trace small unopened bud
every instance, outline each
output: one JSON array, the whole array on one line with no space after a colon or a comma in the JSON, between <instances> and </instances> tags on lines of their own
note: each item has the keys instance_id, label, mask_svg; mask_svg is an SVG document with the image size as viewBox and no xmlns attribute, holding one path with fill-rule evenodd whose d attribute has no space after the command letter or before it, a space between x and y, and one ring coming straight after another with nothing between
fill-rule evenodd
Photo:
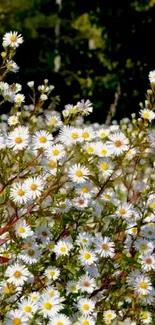
<instances>
[{"instance_id":1,"label":"small unopened bud","mask_svg":"<svg viewBox=\"0 0 155 325\"><path fill-rule=\"evenodd\" d=\"M40 99L40 101L44 101L48 99L47 95L43 94L41 94Z\"/></svg>"},{"instance_id":2,"label":"small unopened bud","mask_svg":"<svg viewBox=\"0 0 155 325\"><path fill-rule=\"evenodd\" d=\"M136 118L136 114L134 113L132 113L131 116L134 120Z\"/></svg>"},{"instance_id":3,"label":"small unopened bud","mask_svg":"<svg viewBox=\"0 0 155 325\"><path fill-rule=\"evenodd\" d=\"M3 51L2 53L1 51L1 55L3 59L6 58L7 53Z\"/></svg>"},{"instance_id":4,"label":"small unopened bud","mask_svg":"<svg viewBox=\"0 0 155 325\"><path fill-rule=\"evenodd\" d=\"M33 88L34 84L34 81L30 81L26 83L28 84L27 85L31 88Z\"/></svg>"},{"instance_id":5,"label":"small unopened bud","mask_svg":"<svg viewBox=\"0 0 155 325\"><path fill-rule=\"evenodd\" d=\"M148 95L152 95L152 90L150 89L148 89L147 92Z\"/></svg>"},{"instance_id":6,"label":"small unopened bud","mask_svg":"<svg viewBox=\"0 0 155 325\"><path fill-rule=\"evenodd\" d=\"M47 84L48 84L48 79L44 79L44 83Z\"/></svg>"},{"instance_id":7,"label":"small unopened bud","mask_svg":"<svg viewBox=\"0 0 155 325\"><path fill-rule=\"evenodd\" d=\"M140 102L139 105L142 109L143 108L143 104L144 103Z\"/></svg>"}]
</instances>

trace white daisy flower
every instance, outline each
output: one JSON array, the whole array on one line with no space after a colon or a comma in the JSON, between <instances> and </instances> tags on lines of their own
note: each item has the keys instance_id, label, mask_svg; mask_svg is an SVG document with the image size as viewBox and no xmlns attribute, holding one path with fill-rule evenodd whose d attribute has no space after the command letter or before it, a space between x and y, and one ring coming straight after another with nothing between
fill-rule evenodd
<instances>
[{"instance_id":1,"label":"white daisy flower","mask_svg":"<svg viewBox=\"0 0 155 325\"><path fill-rule=\"evenodd\" d=\"M86 249L81 250L79 253L79 259L82 265L91 265L97 260L97 256L95 255L94 250L93 252L90 248L89 250L85 248Z\"/></svg>"},{"instance_id":2,"label":"white daisy flower","mask_svg":"<svg viewBox=\"0 0 155 325\"><path fill-rule=\"evenodd\" d=\"M13 311L9 311L6 315L6 318L4 324L5 325L27 325L29 320L28 319L27 315L25 315L22 311L18 310L11 310Z\"/></svg>"},{"instance_id":3,"label":"white daisy flower","mask_svg":"<svg viewBox=\"0 0 155 325\"><path fill-rule=\"evenodd\" d=\"M100 129L96 131L96 136L101 139L103 139L107 137L108 137L108 136L110 132L109 128L100 128Z\"/></svg>"},{"instance_id":4,"label":"white daisy flower","mask_svg":"<svg viewBox=\"0 0 155 325\"><path fill-rule=\"evenodd\" d=\"M15 93L17 93L22 90L22 85L18 83L15 83L11 85L11 90ZM17 114L19 114L18 112Z\"/></svg>"},{"instance_id":5,"label":"white daisy flower","mask_svg":"<svg viewBox=\"0 0 155 325\"><path fill-rule=\"evenodd\" d=\"M122 218L127 220L131 218L134 213L134 210L132 205L128 203L123 203L123 205L122 203L118 209L117 209L115 213L116 217L122 217Z\"/></svg>"},{"instance_id":6,"label":"white daisy flower","mask_svg":"<svg viewBox=\"0 0 155 325\"><path fill-rule=\"evenodd\" d=\"M63 240L59 240L55 246L53 250L56 253L57 257L62 256L69 255L69 253L72 248L73 247L71 243Z\"/></svg>"},{"instance_id":7,"label":"white daisy flower","mask_svg":"<svg viewBox=\"0 0 155 325\"><path fill-rule=\"evenodd\" d=\"M1 81L0 84L0 89L3 93L3 91L9 89L9 84L5 82Z\"/></svg>"},{"instance_id":8,"label":"white daisy flower","mask_svg":"<svg viewBox=\"0 0 155 325\"><path fill-rule=\"evenodd\" d=\"M25 96L23 94L19 93L14 96L14 101L16 105L20 106L25 100Z\"/></svg>"},{"instance_id":9,"label":"white daisy flower","mask_svg":"<svg viewBox=\"0 0 155 325\"><path fill-rule=\"evenodd\" d=\"M147 311L143 311L140 313L140 317L142 324L151 324L152 320L151 313Z\"/></svg>"},{"instance_id":10,"label":"white daisy flower","mask_svg":"<svg viewBox=\"0 0 155 325\"><path fill-rule=\"evenodd\" d=\"M18 305L19 310L23 312L24 315L27 315L28 318L32 318L32 314L36 312L37 310L37 306L35 301L34 301L29 297L27 298L22 299L20 303Z\"/></svg>"},{"instance_id":11,"label":"white daisy flower","mask_svg":"<svg viewBox=\"0 0 155 325\"><path fill-rule=\"evenodd\" d=\"M113 243L109 237L106 237L97 239L98 236L96 236L96 241L95 246L96 244L95 252L101 256L102 257L109 257L110 255L111 259L114 255L115 251L114 252L115 246L114 241Z\"/></svg>"},{"instance_id":12,"label":"white daisy flower","mask_svg":"<svg viewBox=\"0 0 155 325\"><path fill-rule=\"evenodd\" d=\"M37 228L36 231L36 235L37 239L41 240L43 242L41 243L47 244L49 243L52 237L52 235L50 229L46 226L41 226Z\"/></svg>"},{"instance_id":13,"label":"white daisy flower","mask_svg":"<svg viewBox=\"0 0 155 325\"><path fill-rule=\"evenodd\" d=\"M72 200L72 202L74 207L78 210L83 210L88 207L89 207L89 204L90 200L86 198L82 197L78 197Z\"/></svg>"},{"instance_id":14,"label":"white daisy flower","mask_svg":"<svg viewBox=\"0 0 155 325\"><path fill-rule=\"evenodd\" d=\"M8 134L7 142L7 146L13 148L13 150L22 150L28 146L29 142L29 131L27 127L21 126L19 126L16 128Z\"/></svg>"},{"instance_id":15,"label":"white daisy flower","mask_svg":"<svg viewBox=\"0 0 155 325\"><path fill-rule=\"evenodd\" d=\"M143 255L139 256L140 262L142 266L143 270L147 272L151 270L155 270L155 254L145 254L147 255Z\"/></svg>"},{"instance_id":16,"label":"white daisy flower","mask_svg":"<svg viewBox=\"0 0 155 325\"><path fill-rule=\"evenodd\" d=\"M63 301L64 299L65 298L60 298L60 292L53 286L49 286L43 291L45 295L47 295L53 299L59 299L59 301Z\"/></svg>"},{"instance_id":17,"label":"white daisy flower","mask_svg":"<svg viewBox=\"0 0 155 325\"><path fill-rule=\"evenodd\" d=\"M108 177L113 173L114 165L113 163L108 160L108 158L104 158L100 160L99 159L98 165L97 165L99 169L99 170L103 176L104 177Z\"/></svg>"},{"instance_id":18,"label":"white daisy flower","mask_svg":"<svg viewBox=\"0 0 155 325\"><path fill-rule=\"evenodd\" d=\"M57 267L53 266L48 266L50 267L47 267L45 271L45 275L48 279L52 279L55 280L59 277L60 273L60 271Z\"/></svg>"},{"instance_id":19,"label":"white daisy flower","mask_svg":"<svg viewBox=\"0 0 155 325\"><path fill-rule=\"evenodd\" d=\"M90 315L92 312L93 314L93 312L95 308L95 302L93 300L86 298L82 298L78 300L77 307L82 314L85 315Z\"/></svg>"},{"instance_id":20,"label":"white daisy flower","mask_svg":"<svg viewBox=\"0 0 155 325\"><path fill-rule=\"evenodd\" d=\"M25 223L27 222L23 219L20 219L20 220L16 222L14 228L17 236L22 237L20 238L25 238L33 235L33 232L28 224Z\"/></svg>"},{"instance_id":21,"label":"white daisy flower","mask_svg":"<svg viewBox=\"0 0 155 325\"><path fill-rule=\"evenodd\" d=\"M80 288L81 292L83 292L92 293L97 286L93 277L92 279L89 275L85 274L86 275L81 276L78 281L78 287Z\"/></svg>"},{"instance_id":22,"label":"white daisy flower","mask_svg":"<svg viewBox=\"0 0 155 325\"><path fill-rule=\"evenodd\" d=\"M80 140L81 142L86 141L88 141L92 140L95 136L95 134L93 130L91 130L93 129L89 127L85 127L85 128L81 130L80 135Z\"/></svg>"},{"instance_id":23,"label":"white daisy flower","mask_svg":"<svg viewBox=\"0 0 155 325\"><path fill-rule=\"evenodd\" d=\"M14 265L10 266L8 266L5 272L5 276L9 279L7 280L9 283L13 283L16 286L22 286L28 279L30 275L30 274L26 267L20 264L16 263Z\"/></svg>"},{"instance_id":24,"label":"white daisy flower","mask_svg":"<svg viewBox=\"0 0 155 325\"><path fill-rule=\"evenodd\" d=\"M95 155L96 153L96 143L94 142L87 142L89 143L85 143L83 146L83 149L90 155Z\"/></svg>"},{"instance_id":25,"label":"white daisy flower","mask_svg":"<svg viewBox=\"0 0 155 325\"><path fill-rule=\"evenodd\" d=\"M61 213L59 214L63 213L66 213L70 210L72 206L71 201L70 201L66 199L66 200L59 202L58 207L54 208L54 211L57 213Z\"/></svg>"},{"instance_id":26,"label":"white daisy flower","mask_svg":"<svg viewBox=\"0 0 155 325\"><path fill-rule=\"evenodd\" d=\"M76 183L83 183L87 180L88 176L90 173L88 169L84 166L83 166L80 164L77 164L73 165L73 166L69 168L68 175L71 180Z\"/></svg>"},{"instance_id":27,"label":"white daisy flower","mask_svg":"<svg viewBox=\"0 0 155 325\"><path fill-rule=\"evenodd\" d=\"M7 60L7 69L12 72L15 73L19 71L19 66L16 64L17 63L12 60L8 61L10 60Z\"/></svg>"},{"instance_id":28,"label":"white daisy flower","mask_svg":"<svg viewBox=\"0 0 155 325\"><path fill-rule=\"evenodd\" d=\"M152 253L152 252L154 248L154 247L153 243L147 240L143 239L139 239L135 241L134 244L135 249L141 253L145 254Z\"/></svg>"},{"instance_id":29,"label":"white daisy flower","mask_svg":"<svg viewBox=\"0 0 155 325\"><path fill-rule=\"evenodd\" d=\"M78 185L75 189L75 193L81 196L82 197L86 198L88 199L92 197L93 193L93 185L91 183L87 182L86 182L83 184Z\"/></svg>"},{"instance_id":30,"label":"white daisy flower","mask_svg":"<svg viewBox=\"0 0 155 325\"><path fill-rule=\"evenodd\" d=\"M104 320L106 324L110 324L112 320L116 317L116 313L112 310L108 310L103 313Z\"/></svg>"},{"instance_id":31,"label":"white daisy flower","mask_svg":"<svg viewBox=\"0 0 155 325\"><path fill-rule=\"evenodd\" d=\"M108 144L110 148L112 154L113 154L117 156L121 155L123 153L129 149L129 142L125 135L121 132L116 132L114 133L110 135L109 134L109 139Z\"/></svg>"},{"instance_id":32,"label":"white daisy flower","mask_svg":"<svg viewBox=\"0 0 155 325\"><path fill-rule=\"evenodd\" d=\"M43 190L45 186L45 182L40 178L42 177L37 176L35 177L31 177L25 180L24 185L25 189L28 193L28 197L31 199L35 199L41 196Z\"/></svg>"},{"instance_id":33,"label":"white daisy flower","mask_svg":"<svg viewBox=\"0 0 155 325\"><path fill-rule=\"evenodd\" d=\"M15 203L19 204L23 204L27 203L27 202L29 199L28 192L27 192L23 183L14 183L11 188L10 191L10 197Z\"/></svg>"},{"instance_id":34,"label":"white daisy flower","mask_svg":"<svg viewBox=\"0 0 155 325\"><path fill-rule=\"evenodd\" d=\"M13 115L8 118L8 123L10 126L15 125L19 123L18 116L17 115Z\"/></svg>"},{"instance_id":35,"label":"white daisy flower","mask_svg":"<svg viewBox=\"0 0 155 325\"><path fill-rule=\"evenodd\" d=\"M144 110L140 110L140 114L142 118L147 120L152 121L154 118L155 120L155 113L149 109L142 109Z\"/></svg>"},{"instance_id":36,"label":"white daisy flower","mask_svg":"<svg viewBox=\"0 0 155 325\"><path fill-rule=\"evenodd\" d=\"M19 35L18 32L13 31L15 32L10 32L5 34L3 38L3 46L7 47L8 46L15 48L16 48L21 44L23 43L23 38L20 33Z\"/></svg>"},{"instance_id":37,"label":"white daisy flower","mask_svg":"<svg viewBox=\"0 0 155 325\"><path fill-rule=\"evenodd\" d=\"M77 281L68 281L66 286L66 290L67 294L72 293L77 293L79 289L79 287L77 283Z\"/></svg>"},{"instance_id":38,"label":"white daisy flower","mask_svg":"<svg viewBox=\"0 0 155 325\"><path fill-rule=\"evenodd\" d=\"M59 300L59 299L52 298L47 294L43 294L40 298L38 302L38 308L44 316L45 317L49 317L54 316L62 309L62 305Z\"/></svg>"},{"instance_id":39,"label":"white daisy flower","mask_svg":"<svg viewBox=\"0 0 155 325\"><path fill-rule=\"evenodd\" d=\"M134 281L132 285L134 289L137 294L141 294L143 295L147 294L152 290L152 286L150 280L147 276L142 275L134 279Z\"/></svg>"},{"instance_id":40,"label":"white daisy flower","mask_svg":"<svg viewBox=\"0 0 155 325\"><path fill-rule=\"evenodd\" d=\"M37 263L39 258L40 258L42 252L41 251L38 247L39 246L34 245L31 247L29 247L23 250L23 252L19 254L19 258L27 264L33 264Z\"/></svg>"},{"instance_id":41,"label":"white daisy flower","mask_svg":"<svg viewBox=\"0 0 155 325\"><path fill-rule=\"evenodd\" d=\"M14 101L15 96L13 91L9 89L8 89L4 90L4 92L2 94L3 97L5 101L7 101L13 103Z\"/></svg>"},{"instance_id":42,"label":"white daisy flower","mask_svg":"<svg viewBox=\"0 0 155 325\"><path fill-rule=\"evenodd\" d=\"M101 142L97 142L96 145L95 152L97 156L102 157L108 157L112 155L112 152L110 148L107 144L106 142L105 144Z\"/></svg>"},{"instance_id":43,"label":"white daisy flower","mask_svg":"<svg viewBox=\"0 0 155 325\"><path fill-rule=\"evenodd\" d=\"M153 84L155 83L155 70L149 72L149 77L148 75L150 83Z\"/></svg>"},{"instance_id":44,"label":"white daisy flower","mask_svg":"<svg viewBox=\"0 0 155 325\"><path fill-rule=\"evenodd\" d=\"M70 325L72 324L69 318L70 317L65 316L67 315L61 314L60 313L55 316L51 318L50 319L48 325Z\"/></svg>"},{"instance_id":45,"label":"white daisy flower","mask_svg":"<svg viewBox=\"0 0 155 325\"><path fill-rule=\"evenodd\" d=\"M76 239L76 243L81 246L83 247L90 246L91 244L94 240L94 239L90 233L84 232L83 233L79 233Z\"/></svg>"},{"instance_id":46,"label":"white daisy flower","mask_svg":"<svg viewBox=\"0 0 155 325\"><path fill-rule=\"evenodd\" d=\"M64 156L65 158L66 153L64 149L64 146L60 144L56 144L56 145L51 146L46 149L45 154L47 157L48 158L51 160L57 160L55 161L62 159Z\"/></svg>"},{"instance_id":47,"label":"white daisy flower","mask_svg":"<svg viewBox=\"0 0 155 325\"><path fill-rule=\"evenodd\" d=\"M37 131L35 135L33 136L32 141L34 149L38 149L42 148L45 149L51 145L52 144L53 136L51 134L44 130L39 130L41 131Z\"/></svg>"},{"instance_id":48,"label":"white daisy flower","mask_svg":"<svg viewBox=\"0 0 155 325\"><path fill-rule=\"evenodd\" d=\"M81 102L77 102L76 106L79 111L84 115L90 115L88 114L92 113L93 109L92 102L91 104L90 100L85 100L87 101L81 100Z\"/></svg>"},{"instance_id":49,"label":"white daisy flower","mask_svg":"<svg viewBox=\"0 0 155 325\"><path fill-rule=\"evenodd\" d=\"M48 114L50 113L46 114L46 117L47 125L54 128L55 129L56 129L60 128L63 124L59 116L60 115L54 114Z\"/></svg>"},{"instance_id":50,"label":"white daisy flower","mask_svg":"<svg viewBox=\"0 0 155 325\"><path fill-rule=\"evenodd\" d=\"M80 141L80 129L74 128L76 127L67 126L63 126L63 128L61 129L58 137L59 141L68 146L69 146L76 143Z\"/></svg>"}]
</instances>

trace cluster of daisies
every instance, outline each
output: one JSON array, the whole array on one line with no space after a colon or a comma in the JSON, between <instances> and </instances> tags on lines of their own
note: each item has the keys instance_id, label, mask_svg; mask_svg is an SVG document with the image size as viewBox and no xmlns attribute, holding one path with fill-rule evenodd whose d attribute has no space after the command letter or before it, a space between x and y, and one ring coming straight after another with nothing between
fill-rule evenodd
<instances>
[{"instance_id":1,"label":"cluster of daisies","mask_svg":"<svg viewBox=\"0 0 155 325\"><path fill-rule=\"evenodd\" d=\"M20 84L8 84L1 80L0 87L2 102L9 101L12 106L10 115L1 115L0 154L0 311L0 324L5 325L131 325L154 324L155 284L154 278L155 270L155 190L154 186L155 174L155 131L149 124L155 117L154 109L155 93L155 70L149 73L151 88L147 93L145 107L141 104L140 117L137 119L134 113L131 119L123 119L119 124L115 123L109 126L84 123L84 117L90 114L93 109L91 102L82 100L75 105L66 105L61 114L50 109L50 105L43 111L43 106L54 86L48 84L48 79L36 91L34 81L27 82L32 104L25 105L25 96L20 92L22 88ZM3 78L9 71L17 72L17 68L9 69L7 64L24 38L16 32L6 33L3 39ZM18 94L20 101L15 99Z\"/></svg>"}]
</instances>

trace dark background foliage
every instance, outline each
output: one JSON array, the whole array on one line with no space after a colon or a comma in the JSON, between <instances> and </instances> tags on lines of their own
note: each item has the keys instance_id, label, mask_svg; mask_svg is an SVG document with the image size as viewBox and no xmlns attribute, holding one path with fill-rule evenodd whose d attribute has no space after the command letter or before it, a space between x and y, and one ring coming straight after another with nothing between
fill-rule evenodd
<instances>
[{"instance_id":1,"label":"dark background foliage","mask_svg":"<svg viewBox=\"0 0 155 325\"><path fill-rule=\"evenodd\" d=\"M64 104L75 103L82 98L91 100L94 104L94 112L92 116L93 121L100 121L104 122L108 113L111 104L115 101L116 107L115 118L119 119L139 110L139 102L144 99L144 95L148 85L148 75L149 71L155 69L154 39L155 27L155 0L142 0L138 1L132 0L88 0L15 0L0 0L0 36L11 30L16 30L23 35L25 41L18 51L15 60L20 67L20 74L10 77L23 84L33 79L37 84L41 84L45 78L48 78L50 83L55 85L55 95L60 95L61 100L59 109L63 109Z\"/></svg>"}]
</instances>

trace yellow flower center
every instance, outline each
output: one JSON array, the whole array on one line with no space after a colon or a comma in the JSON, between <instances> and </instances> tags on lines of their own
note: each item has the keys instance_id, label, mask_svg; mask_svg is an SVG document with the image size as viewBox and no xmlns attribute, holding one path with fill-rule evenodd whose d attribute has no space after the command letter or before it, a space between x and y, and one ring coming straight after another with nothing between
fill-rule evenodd
<instances>
[{"instance_id":1,"label":"yellow flower center","mask_svg":"<svg viewBox=\"0 0 155 325\"><path fill-rule=\"evenodd\" d=\"M30 189L33 190L35 190L39 187L37 185L33 183L33 185L32 183Z\"/></svg>"},{"instance_id":2,"label":"yellow flower center","mask_svg":"<svg viewBox=\"0 0 155 325\"><path fill-rule=\"evenodd\" d=\"M52 152L54 156L58 156L60 153L61 152L57 149L54 149Z\"/></svg>"},{"instance_id":3,"label":"yellow flower center","mask_svg":"<svg viewBox=\"0 0 155 325\"><path fill-rule=\"evenodd\" d=\"M103 244L102 245L102 249L104 250L108 250L109 249L109 245L105 243Z\"/></svg>"},{"instance_id":4,"label":"yellow flower center","mask_svg":"<svg viewBox=\"0 0 155 325\"><path fill-rule=\"evenodd\" d=\"M116 148L117 147L121 147L122 145L122 141L120 140L116 140L115 143Z\"/></svg>"},{"instance_id":5,"label":"yellow flower center","mask_svg":"<svg viewBox=\"0 0 155 325\"><path fill-rule=\"evenodd\" d=\"M100 135L101 138L103 138L107 135L103 132L101 132Z\"/></svg>"},{"instance_id":6,"label":"yellow flower center","mask_svg":"<svg viewBox=\"0 0 155 325\"><path fill-rule=\"evenodd\" d=\"M15 142L18 144L22 143L23 141L21 137L17 137L16 139L15 137Z\"/></svg>"},{"instance_id":7,"label":"yellow flower center","mask_svg":"<svg viewBox=\"0 0 155 325\"><path fill-rule=\"evenodd\" d=\"M84 321L82 321L82 325L90 325L90 322L86 320Z\"/></svg>"},{"instance_id":8,"label":"yellow flower center","mask_svg":"<svg viewBox=\"0 0 155 325\"><path fill-rule=\"evenodd\" d=\"M21 324L21 319L17 318L14 318L12 322L13 325L21 325L22 323Z\"/></svg>"},{"instance_id":9,"label":"yellow flower center","mask_svg":"<svg viewBox=\"0 0 155 325\"><path fill-rule=\"evenodd\" d=\"M65 324L59 321L55 324L58 325L63 325Z\"/></svg>"},{"instance_id":10,"label":"yellow flower center","mask_svg":"<svg viewBox=\"0 0 155 325\"><path fill-rule=\"evenodd\" d=\"M90 308L91 307L87 304L84 304L83 307L84 310L89 310Z\"/></svg>"},{"instance_id":11,"label":"yellow flower center","mask_svg":"<svg viewBox=\"0 0 155 325\"><path fill-rule=\"evenodd\" d=\"M39 143L46 143L47 140L45 136L41 136L43 137L40 137L39 141L41 142Z\"/></svg>"},{"instance_id":12,"label":"yellow flower center","mask_svg":"<svg viewBox=\"0 0 155 325\"><path fill-rule=\"evenodd\" d=\"M147 245L145 244L140 244L140 249L142 250L146 250L147 249Z\"/></svg>"},{"instance_id":13,"label":"yellow flower center","mask_svg":"<svg viewBox=\"0 0 155 325\"><path fill-rule=\"evenodd\" d=\"M66 204L64 203L60 205L60 209L65 209L66 208Z\"/></svg>"},{"instance_id":14,"label":"yellow flower center","mask_svg":"<svg viewBox=\"0 0 155 325\"><path fill-rule=\"evenodd\" d=\"M30 306L25 306L24 309L25 312L31 312L32 311L32 307Z\"/></svg>"},{"instance_id":15,"label":"yellow flower center","mask_svg":"<svg viewBox=\"0 0 155 325\"><path fill-rule=\"evenodd\" d=\"M108 164L106 163L102 163L101 168L104 170L108 170L109 168Z\"/></svg>"},{"instance_id":16,"label":"yellow flower center","mask_svg":"<svg viewBox=\"0 0 155 325\"><path fill-rule=\"evenodd\" d=\"M15 278L20 278L22 274L20 271L15 271L13 275L14 275Z\"/></svg>"},{"instance_id":17,"label":"yellow flower center","mask_svg":"<svg viewBox=\"0 0 155 325\"><path fill-rule=\"evenodd\" d=\"M106 316L108 319L112 319L112 317L113 317L111 313L107 313Z\"/></svg>"},{"instance_id":18,"label":"yellow flower center","mask_svg":"<svg viewBox=\"0 0 155 325\"><path fill-rule=\"evenodd\" d=\"M51 270L49 273L52 278L56 273L54 270Z\"/></svg>"},{"instance_id":19,"label":"yellow flower center","mask_svg":"<svg viewBox=\"0 0 155 325\"><path fill-rule=\"evenodd\" d=\"M145 289L147 289L148 286L146 282L142 281L140 284L140 288Z\"/></svg>"},{"instance_id":20,"label":"yellow flower center","mask_svg":"<svg viewBox=\"0 0 155 325\"><path fill-rule=\"evenodd\" d=\"M142 316L143 319L148 319L148 314L144 313Z\"/></svg>"},{"instance_id":21,"label":"yellow flower center","mask_svg":"<svg viewBox=\"0 0 155 325\"><path fill-rule=\"evenodd\" d=\"M17 194L20 196L22 196L26 193L21 189L19 190L18 190Z\"/></svg>"},{"instance_id":22,"label":"yellow flower center","mask_svg":"<svg viewBox=\"0 0 155 325\"><path fill-rule=\"evenodd\" d=\"M43 304L43 308L47 310L51 310L53 306L50 302L44 302Z\"/></svg>"},{"instance_id":23,"label":"yellow flower center","mask_svg":"<svg viewBox=\"0 0 155 325\"><path fill-rule=\"evenodd\" d=\"M111 199L111 195L107 194L105 195L105 199L109 199L107 200Z\"/></svg>"},{"instance_id":24,"label":"yellow flower center","mask_svg":"<svg viewBox=\"0 0 155 325\"><path fill-rule=\"evenodd\" d=\"M150 113L149 112L145 112L144 114L143 112L143 117L147 119L148 118L150 117Z\"/></svg>"},{"instance_id":25,"label":"yellow flower center","mask_svg":"<svg viewBox=\"0 0 155 325\"><path fill-rule=\"evenodd\" d=\"M77 177L82 177L83 176L83 172L81 170L77 170L75 174Z\"/></svg>"},{"instance_id":26,"label":"yellow flower center","mask_svg":"<svg viewBox=\"0 0 155 325\"><path fill-rule=\"evenodd\" d=\"M49 243L48 246L50 249L53 249L55 245L53 244L55 243Z\"/></svg>"},{"instance_id":27,"label":"yellow flower center","mask_svg":"<svg viewBox=\"0 0 155 325\"><path fill-rule=\"evenodd\" d=\"M18 227L18 232L20 233L24 233L25 232L25 228L24 227L20 227L19 229Z\"/></svg>"},{"instance_id":28,"label":"yellow flower center","mask_svg":"<svg viewBox=\"0 0 155 325\"><path fill-rule=\"evenodd\" d=\"M83 193L88 193L89 191L87 187L82 187L81 189Z\"/></svg>"},{"instance_id":29,"label":"yellow flower center","mask_svg":"<svg viewBox=\"0 0 155 325\"><path fill-rule=\"evenodd\" d=\"M107 154L107 150L106 149L102 149L101 152L102 155L106 155Z\"/></svg>"},{"instance_id":30,"label":"yellow flower center","mask_svg":"<svg viewBox=\"0 0 155 325\"><path fill-rule=\"evenodd\" d=\"M71 289L74 293L76 290L76 286L74 284L72 287L71 285Z\"/></svg>"},{"instance_id":31,"label":"yellow flower center","mask_svg":"<svg viewBox=\"0 0 155 325\"><path fill-rule=\"evenodd\" d=\"M51 118L50 123L52 126L56 124L57 122L57 120L56 119L52 119Z\"/></svg>"},{"instance_id":32,"label":"yellow flower center","mask_svg":"<svg viewBox=\"0 0 155 325\"><path fill-rule=\"evenodd\" d=\"M86 139L87 138L89 138L89 133L87 132L83 132L82 135L82 137Z\"/></svg>"},{"instance_id":33,"label":"yellow flower center","mask_svg":"<svg viewBox=\"0 0 155 325\"><path fill-rule=\"evenodd\" d=\"M50 167L55 168L56 166L56 162L54 161L49 161L48 164Z\"/></svg>"},{"instance_id":34,"label":"yellow flower center","mask_svg":"<svg viewBox=\"0 0 155 325\"><path fill-rule=\"evenodd\" d=\"M17 36L12 35L10 38L10 41L14 43L15 42L17 41Z\"/></svg>"},{"instance_id":35,"label":"yellow flower center","mask_svg":"<svg viewBox=\"0 0 155 325\"><path fill-rule=\"evenodd\" d=\"M92 147L88 147L87 149L88 153L93 153L94 152L94 148Z\"/></svg>"},{"instance_id":36,"label":"yellow flower center","mask_svg":"<svg viewBox=\"0 0 155 325\"><path fill-rule=\"evenodd\" d=\"M54 293L55 292L52 291L48 292L48 293L50 297L54 297Z\"/></svg>"},{"instance_id":37,"label":"yellow flower center","mask_svg":"<svg viewBox=\"0 0 155 325\"><path fill-rule=\"evenodd\" d=\"M122 216L123 215L126 213L126 210L122 208L122 209L119 210L119 212Z\"/></svg>"},{"instance_id":38,"label":"yellow flower center","mask_svg":"<svg viewBox=\"0 0 155 325\"><path fill-rule=\"evenodd\" d=\"M78 138L78 134L76 133L72 133L71 137L73 138L71 139L77 139Z\"/></svg>"},{"instance_id":39,"label":"yellow flower center","mask_svg":"<svg viewBox=\"0 0 155 325\"><path fill-rule=\"evenodd\" d=\"M149 206L154 209L155 207L155 203L153 203Z\"/></svg>"},{"instance_id":40,"label":"yellow flower center","mask_svg":"<svg viewBox=\"0 0 155 325\"><path fill-rule=\"evenodd\" d=\"M89 252L85 252L84 254L84 258L87 260L91 258L91 254Z\"/></svg>"},{"instance_id":41,"label":"yellow flower center","mask_svg":"<svg viewBox=\"0 0 155 325\"><path fill-rule=\"evenodd\" d=\"M66 246L65 248L64 246L60 248L60 251L63 253L67 252L66 251Z\"/></svg>"},{"instance_id":42,"label":"yellow flower center","mask_svg":"<svg viewBox=\"0 0 155 325\"><path fill-rule=\"evenodd\" d=\"M135 234L137 233L137 228L132 228L132 233L136 233Z\"/></svg>"},{"instance_id":43,"label":"yellow flower center","mask_svg":"<svg viewBox=\"0 0 155 325\"><path fill-rule=\"evenodd\" d=\"M11 284L7 284L6 287L3 288L4 293L6 294L10 294L13 290L13 286Z\"/></svg>"}]
</instances>

